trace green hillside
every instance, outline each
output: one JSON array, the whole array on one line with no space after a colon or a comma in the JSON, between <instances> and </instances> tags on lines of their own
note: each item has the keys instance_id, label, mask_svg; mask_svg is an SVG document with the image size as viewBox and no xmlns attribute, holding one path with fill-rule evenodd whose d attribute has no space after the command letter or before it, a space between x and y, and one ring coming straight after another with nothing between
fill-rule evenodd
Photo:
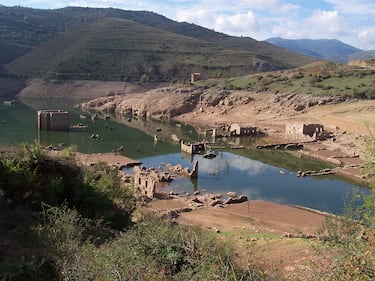
<instances>
[{"instance_id":1,"label":"green hillside","mask_svg":"<svg viewBox=\"0 0 375 281\"><path fill-rule=\"evenodd\" d=\"M250 38L233 37L191 24L176 22L151 12L88 8L68 8L53 10L42 10L17 7L0 7L0 43L7 44L9 52L0 59L0 66L11 61L7 68L11 73L25 77L45 77L71 79L79 78L136 81L142 79L156 81L166 81L186 79L186 75L192 71L202 71L206 77L241 75L254 72L289 68L306 64L313 61L313 59L293 53L267 43L257 41Z\"/></svg>"},{"instance_id":2,"label":"green hillside","mask_svg":"<svg viewBox=\"0 0 375 281\"><path fill-rule=\"evenodd\" d=\"M321 61L291 70L262 73L253 74L229 79L210 79L195 84L202 87L215 86L225 89L244 89L261 92L266 91L277 93L300 93L320 95L324 94L348 96L359 98L375 99L375 90L374 86L375 76L375 68L371 67L365 68ZM368 60L369 64L373 60Z\"/></svg>"},{"instance_id":3,"label":"green hillside","mask_svg":"<svg viewBox=\"0 0 375 281\"><path fill-rule=\"evenodd\" d=\"M71 29L57 37L37 47L24 56L6 65L9 72L18 76L69 79L96 79L134 81L170 81L177 80L182 81L187 79L192 71L201 71L205 77L230 77L257 71L262 66L266 65L268 70L281 68L281 64L247 51L225 49L209 42L179 35L136 23L132 21L115 18L104 18L93 23Z\"/></svg>"}]
</instances>

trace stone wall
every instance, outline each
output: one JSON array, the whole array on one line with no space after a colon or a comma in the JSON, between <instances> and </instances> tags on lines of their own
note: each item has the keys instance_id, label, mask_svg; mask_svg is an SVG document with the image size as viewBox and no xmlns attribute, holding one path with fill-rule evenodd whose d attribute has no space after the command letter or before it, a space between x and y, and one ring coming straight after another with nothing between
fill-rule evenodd
<instances>
[{"instance_id":1,"label":"stone wall","mask_svg":"<svg viewBox=\"0 0 375 281\"><path fill-rule=\"evenodd\" d=\"M323 125L317 124L313 124L293 123L289 123L287 124L286 125L286 137L291 140L298 141L313 141L322 139L324 135L324 129Z\"/></svg>"},{"instance_id":2,"label":"stone wall","mask_svg":"<svg viewBox=\"0 0 375 281\"><path fill-rule=\"evenodd\" d=\"M231 136L255 136L259 134L258 128L256 127L242 127L238 124L234 123L229 127L229 131Z\"/></svg>"},{"instance_id":3,"label":"stone wall","mask_svg":"<svg viewBox=\"0 0 375 281\"><path fill-rule=\"evenodd\" d=\"M185 143L182 141L181 142L181 152L184 152L188 154L198 154L206 151L206 147L204 143L199 143L195 144Z\"/></svg>"},{"instance_id":4,"label":"stone wall","mask_svg":"<svg viewBox=\"0 0 375 281\"><path fill-rule=\"evenodd\" d=\"M37 112L37 128L40 130L69 130L69 114L67 111L59 110L42 110Z\"/></svg>"},{"instance_id":5,"label":"stone wall","mask_svg":"<svg viewBox=\"0 0 375 281\"><path fill-rule=\"evenodd\" d=\"M134 170L134 185L136 190L138 194L152 198L154 197L155 192L156 182L147 169L137 166L135 166L133 172Z\"/></svg>"}]
</instances>

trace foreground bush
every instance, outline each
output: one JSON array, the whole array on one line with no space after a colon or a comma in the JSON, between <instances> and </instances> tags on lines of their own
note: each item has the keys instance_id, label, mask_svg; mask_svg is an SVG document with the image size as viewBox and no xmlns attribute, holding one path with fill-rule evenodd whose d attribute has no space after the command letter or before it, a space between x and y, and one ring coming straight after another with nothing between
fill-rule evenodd
<instances>
[{"instance_id":1,"label":"foreground bush","mask_svg":"<svg viewBox=\"0 0 375 281\"><path fill-rule=\"evenodd\" d=\"M218 241L212 233L196 228L174 225L168 221L149 216L126 232L122 233L113 239L103 244L99 248L95 247L92 239L82 239L87 222L78 216L75 211L64 208L54 208L45 213L48 223L38 229L45 242L46 255L55 266L61 280L180 280L261 280L252 273L243 271L233 263L234 253L228 243Z\"/></svg>"},{"instance_id":2,"label":"foreground bush","mask_svg":"<svg viewBox=\"0 0 375 281\"><path fill-rule=\"evenodd\" d=\"M343 217L339 218L331 219L326 223L324 231L327 235L323 237L325 240L323 246L319 250L323 258L314 264L315 268L313 280L332 280L355 281L368 281L375 280L375 205L371 203L374 193L365 200L365 204L360 206L354 205L346 207L346 212ZM357 200L362 197L356 197Z\"/></svg>"},{"instance_id":3,"label":"foreground bush","mask_svg":"<svg viewBox=\"0 0 375 281\"><path fill-rule=\"evenodd\" d=\"M59 206L65 203L71 208L75 208L82 216L95 220L100 219L115 228L121 230L130 224L131 214L135 207L135 200L132 189L122 183L118 175L119 171L103 165L86 168L79 167L72 158L58 157L51 157L44 154L37 145L24 145L24 149L11 152L3 152L0 156L0 188L3 200L10 206L27 205L35 211L40 211L41 201L52 206Z\"/></svg>"},{"instance_id":4,"label":"foreground bush","mask_svg":"<svg viewBox=\"0 0 375 281\"><path fill-rule=\"evenodd\" d=\"M308 277L311 280L321 280L366 281L375 280L375 188L372 186L372 192L367 196L360 194L353 194L352 201L347 203L341 217L329 218L322 232L324 241L323 246L318 249L322 258L312 264L313 269ZM368 141L368 154L369 162L373 164L368 169L375 171L374 163L375 157L375 139L374 136Z\"/></svg>"}]
</instances>

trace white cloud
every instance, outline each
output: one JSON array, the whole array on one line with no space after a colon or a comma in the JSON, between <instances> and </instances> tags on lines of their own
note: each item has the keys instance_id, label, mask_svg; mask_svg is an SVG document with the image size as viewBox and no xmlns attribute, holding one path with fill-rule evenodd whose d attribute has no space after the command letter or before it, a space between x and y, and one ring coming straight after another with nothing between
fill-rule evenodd
<instances>
[{"instance_id":1,"label":"white cloud","mask_svg":"<svg viewBox=\"0 0 375 281\"><path fill-rule=\"evenodd\" d=\"M357 39L358 39L358 43L366 49L373 50L375 49L375 26L371 27L369 27L365 28L359 32Z\"/></svg>"},{"instance_id":2,"label":"white cloud","mask_svg":"<svg viewBox=\"0 0 375 281\"><path fill-rule=\"evenodd\" d=\"M255 176L261 174L271 167L259 161L253 160L242 156L236 155L229 153L223 152L223 157L220 155L214 159L208 160L203 159L199 159L199 171L203 173L210 174L225 174L228 168L240 171L244 171L250 176Z\"/></svg>"},{"instance_id":3,"label":"white cloud","mask_svg":"<svg viewBox=\"0 0 375 281\"><path fill-rule=\"evenodd\" d=\"M342 35L348 32L346 30L347 21L339 15L338 11L334 10L335 11L326 11L316 10L311 17L305 20L305 26L310 29L307 34L315 38L321 38L322 32L327 37L334 37Z\"/></svg>"},{"instance_id":4,"label":"white cloud","mask_svg":"<svg viewBox=\"0 0 375 281\"><path fill-rule=\"evenodd\" d=\"M192 23L201 24L205 26L209 26L211 22L212 23L213 19L212 15L209 11L202 9L182 9L176 11L175 20L176 20L180 22L185 22Z\"/></svg>"},{"instance_id":5,"label":"white cloud","mask_svg":"<svg viewBox=\"0 0 375 281\"><path fill-rule=\"evenodd\" d=\"M246 12L248 13L240 13L229 16L223 15L219 15L215 20L214 26L215 30L219 30L223 32L228 32L234 34L240 34L244 32L247 33L257 29L257 21L255 16L253 12L251 11Z\"/></svg>"},{"instance_id":6,"label":"white cloud","mask_svg":"<svg viewBox=\"0 0 375 281\"><path fill-rule=\"evenodd\" d=\"M336 9L342 13L350 15L370 15L374 16L375 14L375 2L372 0L344 0L346 1L340 0L327 0L325 1L333 5L334 5L335 9Z\"/></svg>"}]
</instances>

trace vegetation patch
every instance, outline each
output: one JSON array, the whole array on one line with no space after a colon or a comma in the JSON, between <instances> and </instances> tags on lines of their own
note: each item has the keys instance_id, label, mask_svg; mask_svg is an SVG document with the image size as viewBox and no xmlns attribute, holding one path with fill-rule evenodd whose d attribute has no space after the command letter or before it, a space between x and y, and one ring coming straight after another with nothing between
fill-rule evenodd
<instances>
[{"instance_id":1,"label":"vegetation patch","mask_svg":"<svg viewBox=\"0 0 375 281\"><path fill-rule=\"evenodd\" d=\"M373 68L353 66L324 62L316 63L292 70L277 71L268 73L256 74L236 78L224 79L210 79L206 81L202 81L195 83L199 87L211 87L216 86L223 89L232 90L246 90L260 92L264 91L278 93L296 93L320 95L330 95L334 96L339 95L363 99L371 99L375 98L375 90L373 86L375 79L375 71Z\"/></svg>"}]
</instances>

